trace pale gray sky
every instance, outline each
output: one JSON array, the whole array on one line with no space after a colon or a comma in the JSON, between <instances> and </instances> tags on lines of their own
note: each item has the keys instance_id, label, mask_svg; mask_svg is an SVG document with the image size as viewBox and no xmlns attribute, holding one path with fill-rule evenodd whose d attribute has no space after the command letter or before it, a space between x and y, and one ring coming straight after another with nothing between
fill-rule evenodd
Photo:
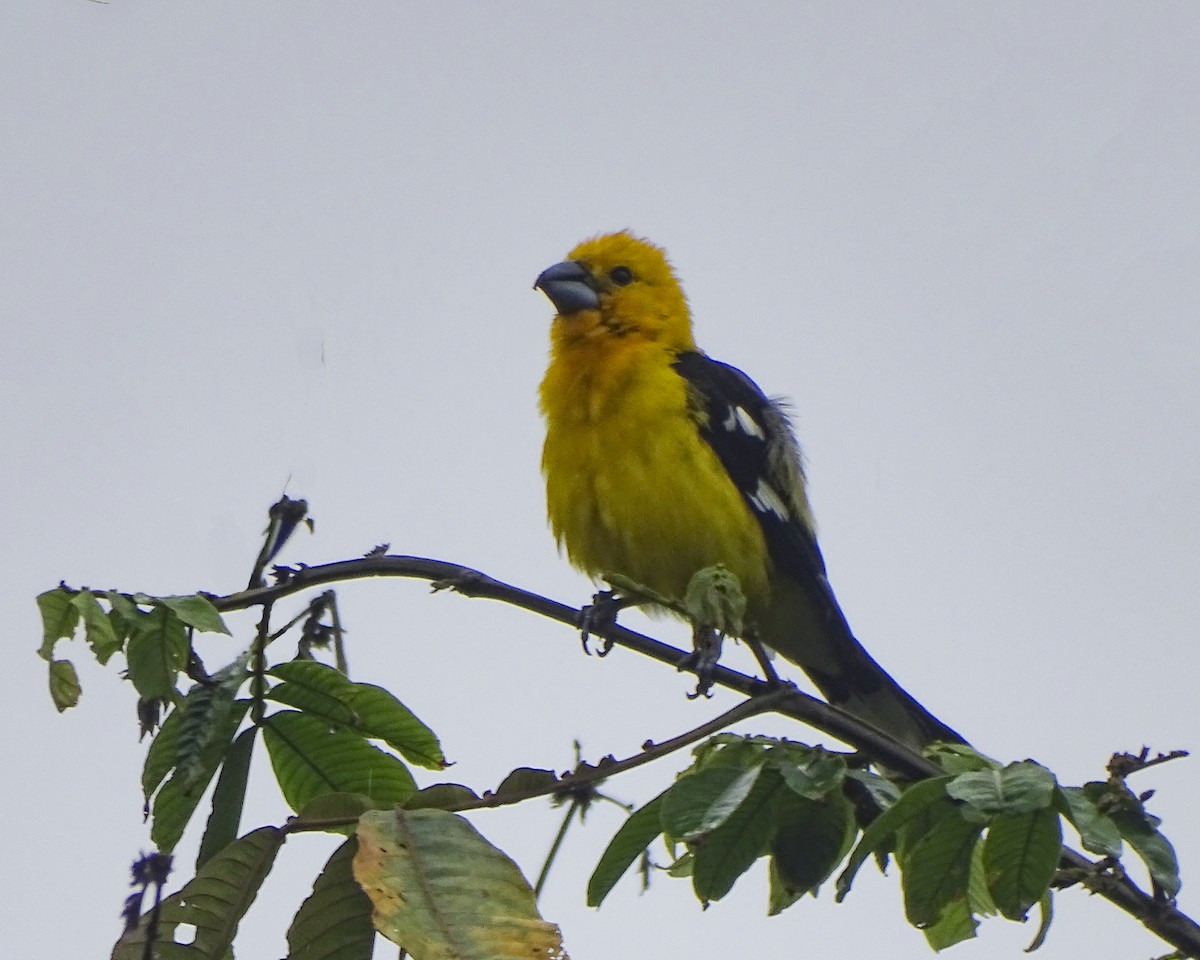
<instances>
[{"instance_id":1,"label":"pale gray sky","mask_svg":"<svg viewBox=\"0 0 1200 960\"><path fill-rule=\"evenodd\" d=\"M464 563L570 602L584 602L591 588L558 557L544 523L535 397L552 309L530 283L585 235L626 226L666 246L686 283L702 347L794 401L832 581L861 640L918 697L993 756L1040 759L1069 783L1097 777L1113 749L1200 747L1194 689L1200 601L1200 353L1199 6L1182 3L839 4L498 4L448 9L393 2L144 4L10 0L0 12L0 323L0 398L10 659L2 679L9 745L3 941L24 957L102 956L116 934L129 863L145 847L132 690L73 650L85 687L81 708L58 718L46 694L33 595L59 582L162 593L235 590L245 582L268 505L285 490L310 500L319 525L285 556L312 563L358 555L378 544ZM686 701L687 679L627 654L585 660L570 632L506 608L382 580L341 590L355 677L389 685L441 734L457 780L489 788L513 765L569 766L573 736L593 758L687 730L731 703ZM904 925L898 882L865 872L845 905L823 895L767 920L763 868L703 914L683 883L663 879L643 898L626 882L600 912L583 908L583 882L620 817L597 808L587 831L572 837L544 905L577 960L613 956L834 955L928 956L922 935ZM1065 892L1044 958L1153 956L1168 949L1110 905ZM282 956L282 932L333 841L309 836L291 841L245 927L239 956ZM1181 761L1142 777L1186 867L1181 906L1200 913L1188 869L1200 859L1197 762ZM534 875L558 819L542 808L481 814L474 822ZM1034 930L994 920L956 957L1012 957ZM680 763L611 782L611 793L638 802L660 790ZM246 823L281 822L286 812L263 780ZM765 721L749 728L804 738L798 727Z\"/></svg>"}]
</instances>

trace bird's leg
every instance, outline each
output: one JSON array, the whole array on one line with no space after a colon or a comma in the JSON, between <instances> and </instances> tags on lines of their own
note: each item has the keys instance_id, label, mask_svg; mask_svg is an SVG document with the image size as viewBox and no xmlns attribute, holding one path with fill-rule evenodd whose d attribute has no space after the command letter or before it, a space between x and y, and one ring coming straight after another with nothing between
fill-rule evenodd
<instances>
[{"instance_id":1,"label":"bird's leg","mask_svg":"<svg viewBox=\"0 0 1200 960\"><path fill-rule=\"evenodd\" d=\"M693 651L683 658L678 665L677 670L694 672L697 677L697 685L693 693L688 695L690 699L711 696L711 689L714 683L714 673L719 661L724 637L723 633L708 625L696 624L693 629Z\"/></svg>"},{"instance_id":2,"label":"bird's leg","mask_svg":"<svg viewBox=\"0 0 1200 960\"><path fill-rule=\"evenodd\" d=\"M603 633L609 628L616 625L617 617L620 611L639 602L636 597L620 597L613 591L599 591L593 596L592 603L581 608L577 622L581 633L581 643L585 654L591 655L588 642L592 633ZM597 654L601 657L607 656L614 644L610 639L603 639Z\"/></svg>"},{"instance_id":3,"label":"bird's leg","mask_svg":"<svg viewBox=\"0 0 1200 960\"><path fill-rule=\"evenodd\" d=\"M752 631L746 634L743 638L756 660L763 674L765 683L772 689L776 689L783 685L783 682L775 670L771 661L771 653Z\"/></svg>"}]
</instances>

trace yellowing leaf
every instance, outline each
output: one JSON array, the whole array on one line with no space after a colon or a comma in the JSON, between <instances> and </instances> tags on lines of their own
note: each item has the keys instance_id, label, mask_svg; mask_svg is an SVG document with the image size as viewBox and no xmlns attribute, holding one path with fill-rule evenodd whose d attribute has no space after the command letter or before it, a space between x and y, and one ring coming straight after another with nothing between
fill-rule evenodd
<instances>
[{"instance_id":1,"label":"yellowing leaf","mask_svg":"<svg viewBox=\"0 0 1200 960\"><path fill-rule=\"evenodd\" d=\"M514 862L480 835L464 817L434 809L367 812L360 819L358 831L359 850L354 862L354 875L374 905L373 922L378 931L407 950L417 960L566 960L558 927L541 919L532 890Z\"/></svg>"}]
</instances>

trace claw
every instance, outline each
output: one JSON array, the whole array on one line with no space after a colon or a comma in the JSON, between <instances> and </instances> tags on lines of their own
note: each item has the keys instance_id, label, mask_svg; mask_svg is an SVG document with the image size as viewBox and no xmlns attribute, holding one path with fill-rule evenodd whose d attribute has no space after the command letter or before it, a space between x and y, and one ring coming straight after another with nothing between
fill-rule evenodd
<instances>
[{"instance_id":1,"label":"claw","mask_svg":"<svg viewBox=\"0 0 1200 960\"><path fill-rule=\"evenodd\" d=\"M617 617L621 609L633 603L620 597L612 591L599 591L593 597L592 603L582 608L577 621L581 632L581 642L584 654L591 655L588 643L592 633L601 633L616 625ZM614 646L614 641L604 638L597 653L599 657L607 656Z\"/></svg>"},{"instance_id":2,"label":"claw","mask_svg":"<svg viewBox=\"0 0 1200 960\"><path fill-rule=\"evenodd\" d=\"M714 676L721 652L724 635L711 627L705 626L695 626L693 634L693 651L681 660L676 669L695 673L697 677L697 687L687 698L712 697L711 691L714 684Z\"/></svg>"}]
</instances>

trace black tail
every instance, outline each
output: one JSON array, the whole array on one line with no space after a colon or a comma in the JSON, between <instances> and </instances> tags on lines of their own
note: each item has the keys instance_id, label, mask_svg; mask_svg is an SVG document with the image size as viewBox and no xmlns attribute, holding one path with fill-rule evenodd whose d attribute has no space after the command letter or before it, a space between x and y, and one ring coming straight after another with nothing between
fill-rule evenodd
<instances>
[{"instance_id":1,"label":"black tail","mask_svg":"<svg viewBox=\"0 0 1200 960\"><path fill-rule=\"evenodd\" d=\"M776 586L768 614L758 625L762 641L802 668L832 705L843 709L896 739L918 749L936 741L966 743L963 737L923 707L876 662L854 636L823 575L814 584L800 584L789 578Z\"/></svg>"}]
</instances>

